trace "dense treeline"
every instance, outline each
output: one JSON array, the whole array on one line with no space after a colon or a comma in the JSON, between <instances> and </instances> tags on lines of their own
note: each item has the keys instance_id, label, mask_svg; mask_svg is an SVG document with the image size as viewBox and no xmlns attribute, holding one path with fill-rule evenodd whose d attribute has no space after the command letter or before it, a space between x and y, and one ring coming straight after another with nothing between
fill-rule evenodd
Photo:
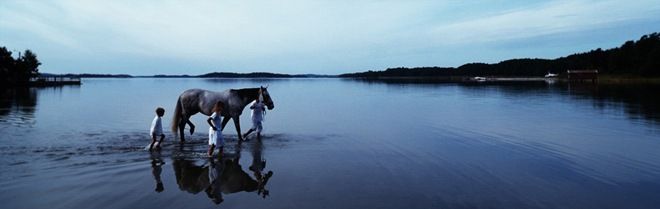
<instances>
[{"instance_id":1,"label":"dense treeline","mask_svg":"<svg viewBox=\"0 0 660 209\"><path fill-rule=\"evenodd\" d=\"M265 77L272 78L290 78L294 75L263 72L243 73L221 72L212 72L214 73L209 73L197 76L197 77L208 78L261 78Z\"/></svg>"},{"instance_id":2,"label":"dense treeline","mask_svg":"<svg viewBox=\"0 0 660 209\"><path fill-rule=\"evenodd\" d=\"M38 67L41 65L36 56L33 52L29 50L25 50L23 54L14 59L11 52L5 47L0 47L0 86L8 86L27 85L30 79L39 75Z\"/></svg>"},{"instance_id":3,"label":"dense treeline","mask_svg":"<svg viewBox=\"0 0 660 209\"><path fill-rule=\"evenodd\" d=\"M259 72L244 73L226 72L212 72L214 73L209 73L201 75L193 76L190 77L211 78L314 78L333 77L337 76L324 75L314 74L283 74L279 73Z\"/></svg>"},{"instance_id":4,"label":"dense treeline","mask_svg":"<svg viewBox=\"0 0 660 209\"><path fill-rule=\"evenodd\" d=\"M549 72L562 74L571 69L593 69L598 70L602 74L634 76L656 77L660 76L660 33L654 33L642 36L638 41L627 41L622 46L606 50L598 49L555 59L512 59L493 64L479 63L472 63L463 65L457 68L449 67L428 67L406 68L390 68L384 71L371 71L356 73L343 74L339 77L418 77L441 76L496 76L519 77L542 76Z\"/></svg>"}]
</instances>

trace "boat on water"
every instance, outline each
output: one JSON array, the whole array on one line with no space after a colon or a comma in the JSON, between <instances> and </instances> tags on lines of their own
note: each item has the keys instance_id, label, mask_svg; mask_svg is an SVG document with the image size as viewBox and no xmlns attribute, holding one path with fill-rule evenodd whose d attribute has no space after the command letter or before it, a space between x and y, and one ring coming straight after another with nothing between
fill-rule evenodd
<instances>
[{"instance_id":1,"label":"boat on water","mask_svg":"<svg viewBox=\"0 0 660 209\"><path fill-rule=\"evenodd\" d=\"M558 76L558 74L554 74L549 72L543 77L548 78L557 78Z\"/></svg>"},{"instance_id":2,"label":"boat on water","mask_svg":"<svg viewBox=\"0 0 660 209\"><path fill-rule=\"evenodd\" d=\"M483 82L487 80L487 78L485 77L473 77L472 80L480 82Z\"/></svg>"}]
</instances>

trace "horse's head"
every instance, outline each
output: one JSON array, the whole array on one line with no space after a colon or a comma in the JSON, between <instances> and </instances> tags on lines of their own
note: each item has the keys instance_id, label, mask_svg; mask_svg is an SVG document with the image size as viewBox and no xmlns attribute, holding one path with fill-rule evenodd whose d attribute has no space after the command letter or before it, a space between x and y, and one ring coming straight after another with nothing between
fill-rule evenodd
<instances>
[{"instance_id":1,"label":"horse's head","mask_svg":"<svg viewBox=\"0 0 660 209\"><path fill-rule=\"evenodd\" d=\"M262 96L263 96L263 101L262 101L267 107L270 110L274 109L274 103L269 94L266 87L261 86L260 88Z\"/></svg>"}]
</instances>

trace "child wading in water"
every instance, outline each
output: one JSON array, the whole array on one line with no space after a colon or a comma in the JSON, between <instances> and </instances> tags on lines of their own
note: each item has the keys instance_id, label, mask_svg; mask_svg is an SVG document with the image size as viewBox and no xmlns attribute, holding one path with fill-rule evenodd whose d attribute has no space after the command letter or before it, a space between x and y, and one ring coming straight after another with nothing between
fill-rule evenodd
<instances>
[{"instance_id":1,"label":"child wading in water","mask_svg":"<svg viewBox=\"0 0 660 209\"><path fill-rule=\"evenodd\" d=\"M164 114L165 110L163 108L159 107L156 110L156 117L153 119L150 130L150 135L152 140L149 149L151 151L156 143L157 139L157 137L160 137L160 140L156 146L157 150L158 149L160 148L160 144L162 143L165 136L163 133L161 119Z\"/></svg>"},{"instance_id":2,"label":"child wading in water","mask_svg":"<svg viewBox=\"0 0 660 209\"><path fill-rule=\"evenodd\" d=\"M262 124L263 120L263 116L265 112L265 105L263 102L263 97L260 90L260 92L258 96L249 108L252 109L251 114L252 121L253 123L253 127L246 132L243 136L244 140L251 132L256 131L257 135L257 139L261 139L261 131L263 130L263 126Z\"/></svg>"},{"instance_id":3,"label":"child wading in water","mask_svg":"<svg viewBox=\"0 0 660 209\"><path fill-rule=\"evenodd\" d=\"M219 101L214 106L212 115L207 119L208 124L212 127L209 128L209 145L208 156L211 157L216 146L219 145L220 153L222 156L224 143L221 130L219 127L222 123L222 118L221 114L225 105Z\"/></svg>"}]
</instances>

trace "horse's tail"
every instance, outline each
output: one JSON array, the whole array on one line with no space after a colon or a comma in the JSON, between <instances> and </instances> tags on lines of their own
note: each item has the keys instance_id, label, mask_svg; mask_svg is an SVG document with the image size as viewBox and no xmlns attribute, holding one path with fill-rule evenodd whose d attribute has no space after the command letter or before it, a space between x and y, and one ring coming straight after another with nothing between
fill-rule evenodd
<instances>
[{"instance_id":1,"label":"horse's tail","mask_svg":"<svg viewBox=\"0 0 660 209\"><path fill-rule=\"evenodd\" d=\"M177 133L179 124L181 120L182 114L180 96L177 100L176 106L174 112L174 116L171 125L171 129L175 134Z\"/></svg>"}]
</instances>

